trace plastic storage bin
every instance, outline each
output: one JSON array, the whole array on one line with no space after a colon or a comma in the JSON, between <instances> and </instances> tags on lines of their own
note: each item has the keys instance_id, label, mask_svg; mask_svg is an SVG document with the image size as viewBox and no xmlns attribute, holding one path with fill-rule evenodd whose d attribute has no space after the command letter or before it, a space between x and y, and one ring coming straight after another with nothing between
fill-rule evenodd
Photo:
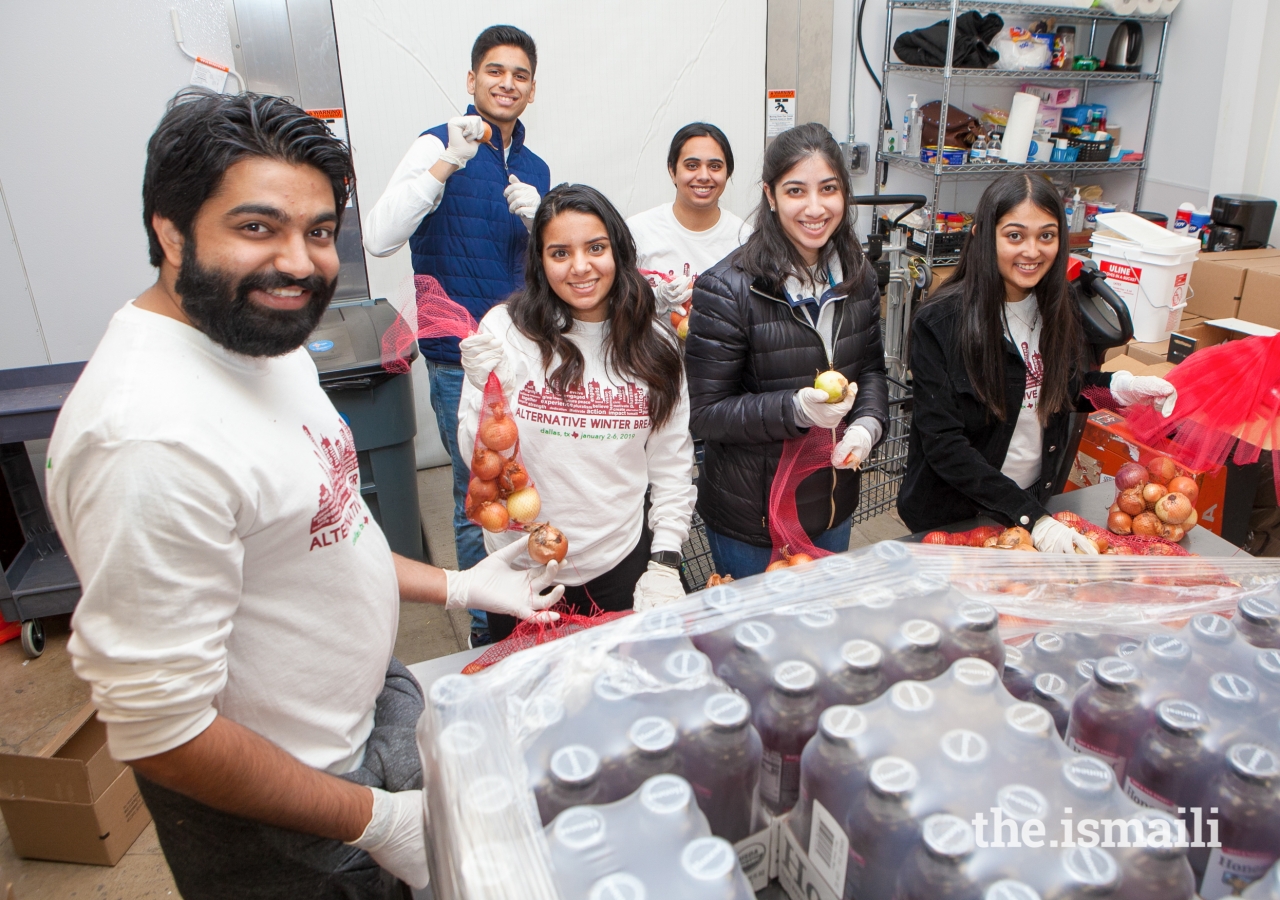
<instances>
[{"instance_id":1,"label":"plastic storage bin","mask_svg":"<svg viewBox=\"0 0 1280 900\"><path fill-rule=\"evenodd\" d=\"M1109 284L1128 306L1133 322L1135 340L1142 342L1162 342L1177 328L1187 301L1189 275L1199 252L1199 243L1196 239L1180 236L1131 213L1116 212L1097 215L1098 228L1091 239L1091 254Z\"/></svg>"}]
</instances>

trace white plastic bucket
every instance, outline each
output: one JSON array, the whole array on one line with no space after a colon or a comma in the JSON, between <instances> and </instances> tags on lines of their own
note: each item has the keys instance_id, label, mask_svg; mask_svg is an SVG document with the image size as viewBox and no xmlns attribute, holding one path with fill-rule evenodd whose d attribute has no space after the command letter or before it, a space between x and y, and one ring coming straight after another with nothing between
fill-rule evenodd
<instances>
[{"instance_id":1,"label":"white plastic bucket","mask_svg":"<svg viewBox=\"0 0 1280 900\"><path fill-rule=\"evenodd\" d=\"M1135 341L1164 342L1179 326L1189 292L1189 276L1200 249L1196 239L1177 235L1146 220L1128 213L1110 213L1097 216L1099 228L1091 239L1091 254L1108 283L1126 303L1133 321Z\"/></svg>"}]
</instances>

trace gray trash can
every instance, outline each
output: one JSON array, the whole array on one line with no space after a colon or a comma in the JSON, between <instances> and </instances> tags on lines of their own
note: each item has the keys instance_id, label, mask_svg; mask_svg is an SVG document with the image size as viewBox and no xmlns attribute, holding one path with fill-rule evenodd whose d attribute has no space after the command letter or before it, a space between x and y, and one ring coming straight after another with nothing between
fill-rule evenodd
<instances>
[{"instance_id":1,"label":"gray trash can","mask_svg":"<svg viewBox=\"0 0 1280 900\"><path fill-rule=\"evenodd\" d=\"M424 546L416 476L416 457L413 440L416 433L416 417L411 375L387 373L382 360L382 336L395 322L398 314L384 298L332 306L305 344L319 371L320 383L352 430L357 452L362 497L383 530L393 551L411 559L424 560ZM418 357L417 343L411 341L401 356L408 364Z\"/></svg>"}]
</instances>

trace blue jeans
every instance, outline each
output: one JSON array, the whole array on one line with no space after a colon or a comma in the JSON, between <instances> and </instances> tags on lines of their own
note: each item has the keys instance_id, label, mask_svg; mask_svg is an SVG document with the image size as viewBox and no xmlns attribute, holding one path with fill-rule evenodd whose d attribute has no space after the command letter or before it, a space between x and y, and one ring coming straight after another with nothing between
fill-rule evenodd
<instances>
[{"instance_id":1,"label":"blue jeans","mask_svg":"<svg viewBox=\"0 0 1280 900\"><path fill-rule=\"evenodd\" d=\"M440 437L450 456L453 473L453 491L454 503L453 522L458 570L469 569L487 556L482 529L467 519L464 510L465 499L470 477L470 461L461 457L458 444L458 412L462 387L465 377L462 366L440 364L425 359L430 381L431 404L435 412ZM484 630L489 626L484 611L470 610L473 630Z\"/></svg>"},{"instance_id":2,"label":"blue jeans","mask_svg":"<svg viewBox=\"0 0 1280 900\"><path fill-rule=\"evenodd\" d=\"M769 564L773 552L771 547L758 547L720 534L708 528L706 535L717 573L739 579L762 573ZM818 548L834 553L846 552L849 548L851 533L851 517L821 534L812 541Z\"/></svg>"}]
</instances>

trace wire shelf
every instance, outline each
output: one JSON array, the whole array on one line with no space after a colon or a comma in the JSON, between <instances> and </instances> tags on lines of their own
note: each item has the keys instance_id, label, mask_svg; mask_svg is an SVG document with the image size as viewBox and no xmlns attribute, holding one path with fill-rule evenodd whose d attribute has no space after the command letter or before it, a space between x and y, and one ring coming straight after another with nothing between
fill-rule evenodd
<instances>
[{"instance_id":1,"label":"wire shelf","mask_svg":"<svg viewBox=\"0 0 1280 900\"><path fill-rule=\"evenodd\" d=\"M959 179L969 179L1007 172L1065 172L1088 171L1141 171L1145 165L1143 161L1131 162L1077 162L1028 163L1024 164L1008 163L967 164L956 166L943 166L940 174L942 178ZM897 153L882 152L877 153L877 159L888 164L893 168L917 173L930 177L935 174L934 165Z\"/></svg>"},{"instance_id":2,"label":"wire shelf","mask_svg":"<svg viewBox=\"0 0 1280 900\"><path fill-rule=\"evenodd\" d=\"M1141 72L1081 71L1073 70L1009 70L952 68L952 80L975 81L998 81L1007 80L1061 83L1096 82L1155 82L1155 73ZM921 66L890 62L886 68L889 73L900 73L906 76L924 79L941 78L945 77L944 67Z\"/></svg>"},{"instance_id":3,"label":"wire shelf","mask_svg":"<svg viewBox=\"0 0 1280 900\"><path fill-rule=\"evenodd\" d=\"M1132 19L1162 24L1168 20L1169 15L1151 15L1145 16L1121 15L1096 7L1082 8L1050 4L1032 4L1005 2L998 0L980 0L973 2L967 1L961 4L963 11L975 10L985 12L995 12L1018 16L1039 17L1053 17L1057 19L1090 20L1117 20ZM952 4L947 0L890 0L889 5L893 9L947 12L951 12Z\"/></svg>"}]
</instances>

